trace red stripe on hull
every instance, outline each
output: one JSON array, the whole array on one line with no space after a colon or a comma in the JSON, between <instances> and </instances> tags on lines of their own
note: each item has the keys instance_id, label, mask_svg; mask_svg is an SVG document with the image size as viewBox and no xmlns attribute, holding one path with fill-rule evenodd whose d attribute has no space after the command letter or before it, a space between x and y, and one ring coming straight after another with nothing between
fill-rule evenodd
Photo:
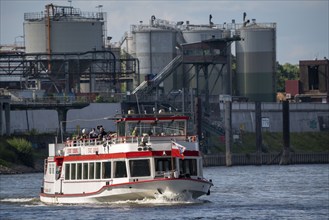
<instances>
[{"instance_id":1,"label":"red stripe on hull","mask_svg":"<svg viewBox=\"0 0 329 220\"><path fill-rule=\"evenodd\" d=\"M102 192L108 188L120 186L129 185L133 185L151 182L164 181L179 181L186 180L204 183L207 184L213 185L212 183L204 180L199 179L195 179L177 178L163 178L159 179L153 180L148 180L136 182L131 182L125 183L115 184L104 186L100 189L97 191L88 193L72 194L52 194L40 193L40 196L47 197L76 197L87 196L96 195Z\"/></svg>"}]
</instances>

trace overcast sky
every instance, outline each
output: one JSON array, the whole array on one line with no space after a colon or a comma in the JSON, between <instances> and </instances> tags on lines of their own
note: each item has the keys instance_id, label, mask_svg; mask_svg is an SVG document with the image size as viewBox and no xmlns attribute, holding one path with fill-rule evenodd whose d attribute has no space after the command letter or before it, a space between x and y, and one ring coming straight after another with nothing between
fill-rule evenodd
<instances>
[{"instance_id":1,"label":"overcast sky","mask_svg":"<svg viewBox=\"0 0 329 220\"><path fill-rule=\"evenodd\" d=\"M72 6L85 11L98 12L97 6L102 5L102 11L107 13L107 31L108 35L113 37L112 42L119 41L125 32L130 30L130 25L137 24L141 21L147 24L153 14L158 18L176 22L189 20L191 24L208 24L209 14L212 14L212 20L215 24L230 23L234 18L237 23L242 23L243 12L247 12L247 19L255 18L259 23L268 22L273 22L277 23L277 59L280 64L289 63L298 64L299 60L305 60L317 58L329 57L328 53L329 47L328 43L329 35L329 0L290 1L280 0L271 1L251 0L239 1L229 0L231 1L215 0L210 1L194 0L167 1L151 0L144 1L138 0L133 1L121 0L106 0L100 1L72 0ZM70 5L69 1L63 1L55 0L51 1L45 0L0 0L0 44L12 44L16 41L22 40L17 36L23 35L24 12L40 12L44 10L44 5L52 3L56 5L66 6Z\"/></svg>"}]
</instances>

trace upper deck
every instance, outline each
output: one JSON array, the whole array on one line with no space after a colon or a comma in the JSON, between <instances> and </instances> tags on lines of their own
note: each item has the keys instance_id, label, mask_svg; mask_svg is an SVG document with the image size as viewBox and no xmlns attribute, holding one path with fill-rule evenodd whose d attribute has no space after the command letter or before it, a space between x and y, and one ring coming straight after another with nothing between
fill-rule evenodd
<instances>
[{"instance_id":1,"label":"upper deck","mask_svg":"<svg viewBox=\"0 0 329 220\"><path fill-rule=\"evenodd\" d=\"M187 121L190 117L184 116L164 114L160 114L158 115L126 115L122 117L116 121L117 125L117 137L130 137L147 136L145 135L154 136L169 136L173 137L178 136L187 136Z\"/></svg>"},{"instance_id":2,"label":"upper deck","mask_svg":"<svg viewBox=\"0 0 329 220\"><path fill-rule=\"evenodd\" d=\"M161 152L171 151L172 143L175 142L185 147L187 151L198 151L199 149L198 142L196 136L188 136L187 131L187 120L190 118L186 116L166 115L128 115L118 118L111 118L116 120L117 128L116 133L108 133L100 138L86 138L74 140L69 140L62 144L50 145L49 150L49 156L53 156L57 155L61 156L80 155L94 155L136 152L146 152L156 152Z\"/></svg>"}]
</instances>

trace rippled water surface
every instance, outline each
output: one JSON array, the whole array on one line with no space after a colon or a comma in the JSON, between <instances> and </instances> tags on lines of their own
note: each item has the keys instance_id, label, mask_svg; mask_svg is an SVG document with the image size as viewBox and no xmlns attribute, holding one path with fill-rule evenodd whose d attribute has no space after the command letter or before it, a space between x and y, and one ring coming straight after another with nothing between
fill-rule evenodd
<instances>
[{"instance_id":1,"label":"rippled water surface","mask_svg":"<svg viewBox=\"0 0 329 220\"><path fill-rule=\"evenodd\" d=\"M245 219L329 219L329 164L324 165L301 165L279 166L260 166L212 167L204 169L204 176L208 179L212 179L215 186L211 189L211 196L204 196L197 200L179 201L172 201L165 198L151 199L140 201L122 201L113 203L80 205L46 205L40 202L38 196L42 180L42 174L4 175L0 175L0 219L124 219Z\"/></svg>"}]
</instances>

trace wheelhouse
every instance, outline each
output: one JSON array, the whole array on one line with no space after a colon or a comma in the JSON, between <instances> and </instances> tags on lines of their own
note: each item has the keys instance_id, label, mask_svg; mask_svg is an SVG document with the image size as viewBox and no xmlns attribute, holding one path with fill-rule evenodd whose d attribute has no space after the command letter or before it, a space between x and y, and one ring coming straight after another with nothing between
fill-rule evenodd
<instances>
[{"instance_id":1,"label":"wheelhouse","mask_svg":"<svg viewBox=\"0 0 329 220\"><path fill-rule=\"evenodd\" d=\"M127 138L132 137L149 135L150 136L187 136L187 124L188 116L173 116L167 115L169 116L159 117L149 116L125 117L117 120L117 133L118 137L125 137Z\"/></svg>"}]
</instances>

